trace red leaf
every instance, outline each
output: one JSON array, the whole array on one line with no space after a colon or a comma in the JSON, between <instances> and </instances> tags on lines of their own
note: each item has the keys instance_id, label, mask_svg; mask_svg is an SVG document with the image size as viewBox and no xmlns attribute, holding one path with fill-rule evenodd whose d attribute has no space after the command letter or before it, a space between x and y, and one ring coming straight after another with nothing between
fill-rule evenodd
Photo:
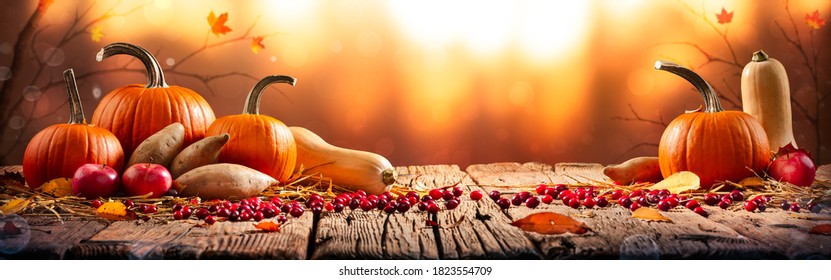
<instances>
[{"instance_id":1,"label":"red leaf","mask_svg":"<svg viewBox=\"0 0 831 280\"><path fill-rule=\"evenodd\" d=\"M727 13L726 9L723 7L720 14L716 14L717 19L719 24L726 24L731 22L733 17L734 11Z\"/></svg>"},{"instance_id":2,"label":"red leaf","mask_svg":"<svg viewBox=\"0 0 831 280\"><path fill-rule=\"evenodd\" d=\"M584 234L590 229L582 223L567 216L551 212L542 212L529 215L519 220L513 222L510 224L523 230L543 234L560 234L567 233Z\"/></svg>"},{"instance_id":3,"label":"red leaf","mask_svg":"<svg viewBox=\"0 0 831 280\"><path fill-rule=\"evenodd\" d=\"M254 54L256 54L260 51L259 50L266 48L265 47L262 43L262 41L264 38L260 36L261 37L256 37L252 38L251 45L251 49Z\"/></svg>"},{"instance_id":4,"label":"red leaf","mask_svg":"<svg viewBox=\"0 0 831 280\"><path fill-rule=\"evenodd\" d=\"M806 14L805 19L806 23L810 27L814 29L818 29L825 25L826 21L826 19L819 18L820 14L817 9L811 14Z\"/></svg>"},{"instance_id":5,"label":"red leaf","mask_svg":"<svg viewBox=\"0 0 831 280\"><path fill-rule=\"evenodd\" d=\"M217 36L221 34L225 34L231 31L231 30L228 26L224 25L228 18L228 13L223 13L217 18L212 10L208 16L207 20L211 28L211 32Z\"/></svg>"},{"instance_id":6,"label":"red leaf","mask_svg":"<svg viewBox=\"0 0 831 280\"><path fill-rule=\"evenodd\" d=\"M820 224L811 229L810 232L811 234L826 235L831 235L831 224Z\"/></svg>"},{"instance_id":7,"label":"red leaf","mask_svg":"<svg viewBox=\"0 0 831 280\"><path fill-rule=\"evenodd\" d=\"M280 228L280 225L275 223L271 221L264 221L254 225L255 228L262 230L266 232L279 232Z\"/></svg>"}]
</instances>

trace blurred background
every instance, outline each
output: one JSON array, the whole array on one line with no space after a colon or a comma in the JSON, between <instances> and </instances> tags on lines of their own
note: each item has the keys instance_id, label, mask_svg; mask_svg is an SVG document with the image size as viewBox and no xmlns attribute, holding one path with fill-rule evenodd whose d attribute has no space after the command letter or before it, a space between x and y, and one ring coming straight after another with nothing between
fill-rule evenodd
<instances>
[{"instance_id":1,"label":"blurred background","mask_svg":"<svg viewBox=\"0 0 831 280\"><path fill-rule=\"evenodd\" d=\"M61 71L74 67L88 121L100 98L119 86L147 81L140 62L122 55L96 63L95 54L106 44L123 41L141 45L155 54L164 67L168 84L191 88L205 97L218 116L241 113L246 94L259 78L278 73L298 78L297 86L273 85L263 97L261 113L273 116L290 126L305 126L335 145L380 153L396 165L449 164L466 165L504 161L575 162L617 163L636 156L657 155L657 145L666 123L703 102L687 81L652 68L656 59L672 60L695 69L721 93L724 108L741 111L740 72L755 50L763 49L786 66L790 80L796 141L822 163L831 162L831 115L827 108L831 93L831 26L823 25L831 6L828 0L699 1L596 0L590 1L223 1L113 1L5 1L0 16L0 79L2 83L0 157L3 165L20 164L28 140L43 127L69 120ZM228 21L208 23L210 12ZM12 63L15 56L21 56L18 66ZM224 26L231 31L213 33ZM28 28L28 38L18 36Z\"/></svg>"}]
</instances>

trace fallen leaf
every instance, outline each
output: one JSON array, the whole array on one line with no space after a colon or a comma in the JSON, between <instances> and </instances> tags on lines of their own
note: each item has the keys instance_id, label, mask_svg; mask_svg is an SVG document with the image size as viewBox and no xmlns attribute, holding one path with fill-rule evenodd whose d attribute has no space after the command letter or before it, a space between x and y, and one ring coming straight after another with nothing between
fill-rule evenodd
<instances>
[{"instance_id":1,"label":"fallen leaf","mask_svg":"<svg viewBox=\"0 0 831 280\"><path fill-rule=\"evenodd\" d=\"M102 26L95 26L97 27L93 27L90 32L91 40L94 42L100 42L102 37L104 37L103 28Z\"/></svg>"},{"instance_id":2,"label":"fallen leaf","mask_svg":"<svg viewBox=\"0 0 831 280\"><path fill-rule=\"evenodd\" d=\"M524 218L514 221L510 224L523 230L543 234L560 234L567 233L584 234L590 229L582 223L567 216L551 212L542 212L529 215Z\"/></svg>"},{"instance_id":3,"label":"fallen leaf","mask_svg":"<svg viewBox=\"0 0 831 280\"><path fill-rule=\"evenodd\" d=\"M39 190L44 193L51 196L56 197L62 197L74 194L73 193L70 178L57 178L47 182L40 186Z\"/></svg>"},{"instance_id":4,"label":"fallen leaf","mask_svg":"<svg viewBox=\"0 0 831 280\"><path fill-rule=\"evenodd\" d=\"M759 187L763 187L765 186L765 182L760 178L755 176L753 176L742 179L738 184L744 187L745 188Z\"/></svg>"},{"instance_id":5,"label":"fallen leaf","mask_svg":"<svg viewBox=\"0 0 831 280\"><path fill-rule=\"evenodd\" d=\"M700 185L700 177L693 173L688 171L681 171L670 176L648 188L648 190L656 190L667 189L670 193L677 194L687 191L698 189Z\"/></svg>"},{"instance_id":6,"label":"fallen leaf","mask_svg":"<svg viewBox=\"0 0 831 280\"><path fill-rule=\"evenodd\" d=\"M732 20L734 11L727 13L726 9L723 7L720 14L716 14L717 19L719 24L726 24L731 22Z\"/></svg>"},{"instance_id":7,"label":"fallen leaf","mask_svg":"<svg viewBox=\"0 0 831 280\"><path fill-rule=\"evenodd\" d=\"M637 210L633 212L631 217L634 218L653 221L661 221L672 222L672 220L662 215L657 209L645 207L642 207L637 209Z\"/></svg>"},{"instance_id":8,"label":"fallen leaf","mask_svg":"<svg viewBox=\"0 0 831 280\"><path fill-rule=\"evenodd\" d=\"M807 25L815 30L820 28L825 25L826 21L826 19L824 19L820 18L820 14L817 9L811 14L806 14L805 19Z\"/></svg>"},{"instance_id":9,"label":"fallen leaf","mask_svg":"<svg viewBox=\"0 0 831 280\"><path fill-rule=\"evenodd\" d=\"M831 235L831 224L821 224L812 228L810 231L811 234L826 235Z\"/></svg>"},{"instance_id":10,"label":"fallen leaf","mask_svg":"<svg viewBox=\"0 0 831 280\"><path fill-rule=\"evenodd\" d=\"M25 180L22 173L22 165L16 165L14 166L6 166L0 167L0 186L8 186L8 185L21 187L25 187Z\"/></svg>"},{"instance_id":11,"label":"fallen leaf","mask_svg":"<svg viewBox=\"0 0 831 280\"><path fill-rule=\"evenodd\" d=\"M113 201L102 204L97 210L96 214L101 217L110 220L132 220L138 218L134 212L128 210L126 206L121 202Z\"/></svg>"},{"instance_id":12,"label":"fallen leaf","mask_svg":"<svg viewBox=\"0 0 831 280\"><path fill-rule=\"evenodd\" d=\"M0 207L0 214L5 215L15 214L15 213L19 212L29 205L33 199L33 197L26 199L13 199L8 202Z\"/></svg>"},{"instance_id":13,"label":"fallen leaf","mask_svg":"<svg viewBox=\"0 0 831 280\"><path fill-rule=\"evenodd\" d=\"M253 37L251 43L251 49L254 54L258 54L258 52L262 49L266 48L265 47L262 43L263 37Z\"/></svg>"},{"instance_id":14,"label":"fallen leaf","mask_svg":"<svg viewBox=\"0 0 831 280\"><path fill-rule=\"evenodd\" d=\"M264 221L258 223L253 226L256 228L262 230L266 232L279 232L280 228L280 225L271 221Z\"/></svg>"},{"instance_id":15,"label":"fallen leaf","mask_svg":"<svg viewBox=\"0 0 831 280\"><path fill-rule=\"evenodd\" d=\"M54 1L55 0L39 0L38 3L37 9L43 11L49 7L50 6L51 6Z\"/></svg>"},{"instance_id":16,"label":"fallen leaf","mask_svg":"<svg viewBox=\"0 0 831 280\"><path fill-rule=\"evenodd\" d=\"M211 32L217 36L217 37L221 34L225 34L232 31L229 27L224 24L228 18L228 13L223 13L217 18L212 10L208 16L207 20L211 28Z\"/></svg>"}]
</instances>

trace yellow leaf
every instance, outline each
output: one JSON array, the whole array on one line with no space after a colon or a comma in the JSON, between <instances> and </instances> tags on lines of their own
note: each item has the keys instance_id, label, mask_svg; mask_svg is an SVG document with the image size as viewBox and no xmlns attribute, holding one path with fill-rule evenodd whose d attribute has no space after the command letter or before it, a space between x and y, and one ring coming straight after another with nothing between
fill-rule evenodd
<instances>
[{"instance_id":1,"label":"yellow leaf","mask_svg":"<svg viewBox=\"0 0 831 280\"><path fill-rule=\"evenodd\" d=\"M217 36L217 37L221 34L225 34L231 31L231 30L228 26L224 25L228 18L228 13L222 13L218 18L211 10L207 19L209 24L211 28L211 32Z\"/></svg>"},{"instance_id":2,"label":"yellow leaf","mask_svg":"<svg viewBox=\"0 0 831 280\"><path fill-rule=\"evenodd\" d=\"M265 47L262 43L263 37L253 37L251 43L251 49L254 54L258 54L258 53L260 50L265 48Z\"/></svg>"},{"instance_id":3,"label":"yellow leaf","mask_svg":"<svg viewBox=\"0 0 831 280\"><path fill-rule=\"evenodd\" d=\"M738 184L746 188L757 187L763 187L765 186L765 182L760 178L755 176L751 176L743 179Z\"/></svg>"},{"instance_id":4,"label":"yellow leaf","mask_svg":"<svg viewBox=\"0 0 831 280\"><path fill-rule=\"evenodd\" d=\"M661 221L672 222L672 220L662 215L658 210L653 208L641 207L632 213L632 218L636 218L645 220L656 221Z\"/></svg>"},{"instance_id":5,"label":"yellow leaf","mask_svg":"<svg viewBox=\"0 0 831 280\"><path fill-rule=\"evenodd\" d=\"M26 199L15 199L11 200L7 203L1 206L0 207L0 214L5 215L15 214L15 213L19 212L29 205L33 199L33 197Z\"/></svg>"},{"instance_id":6,"label":"yellow leaf","mask_svg":"<svg viewBox=\"0 0 831 280\"><path fill-rule=\"evenodd\" d=\"M127 207L123 203L115 201L117 202L109 202L105 203L97 209L96 214L101 217L105 218L109 220L126 220L135 219L136 215L132 211L128 211Z\"/></svg>"},{"instance_id":7,"label":"yellow leaf","mask_svg":"<svg viewBox=\"0 0 831 280\"><path fill-rule=\"evenodd\" d=\"M91 34L91 40L94 42L100 42L100 40L104 37L103 28L102 26L95 26L97 27L93 27L90 32Z\"/></svg>"},{"instance_id":8,"label":"yellow leaf","mask_svg":"<svg viewBox=\"0 0 831 280\"><path fill-rule=\"evenodd\" d=\"M670 176L648 188L648 190L656 190L667 189L671 193L675 194L679 194L686 191L695 190L699 188L700 184L700 178L695 174L691 172L687 171L681 171Z\"/></svg>"},{"instance_id":9,"label":"yellow leaf","mask_svg":"<svg viewBox=\"0 0 831 280\"><path fill-rule=\"evenodd\" d=\"M45 183L40 187L40 191L48 195L55 197L62 197L74 194L73 193L71 183L71 178L56 178Z\"/></svg>"}]
</instances>

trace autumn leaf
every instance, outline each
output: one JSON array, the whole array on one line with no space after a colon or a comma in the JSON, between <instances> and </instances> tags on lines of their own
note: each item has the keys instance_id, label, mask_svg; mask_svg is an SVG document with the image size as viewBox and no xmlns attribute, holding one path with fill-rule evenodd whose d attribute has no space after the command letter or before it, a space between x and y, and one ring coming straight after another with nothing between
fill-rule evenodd
<instances>
[{"instance_id":1,"label":"autumn leaf","mask_svg":"<svg viewBox=\"0 0 831 280\"><path fill-rule=\"evenodd\" d=\"M826 235L831 235L831 224L821 224L814 227L809 231L811 234Z\"/></svg>"},{"instance_id":2,"label":"autumn leaf","mask_svg":"<svg viewBox=\"0 0 831 280\"><path fill-rule=\"evenodd\" d=\"M265 221L257 223L253 226L256 228L262 230L266 232L279 232L280 228L280 225L275 223L271 221Z\"/></svg>"},{"instance_id":3,"label":"autumn leaf","mask_svg":"<svg viewBox=\"0 0 831 280\"><path fill-rule=\"evenodd\" d=\"M733 17L734 11L727 13L726 9L723 7L720 14L716 14L717 19L719 24L726 24L731 22Z\"/></svg>"},{"instance_id":4,"label":"autumn leaf","mask_svg":"<svg viewBox=\"0 0 831 280\"><path fill-rule=\"evenodd\" d=\"M53 0L39 0L38 3L37 9L41 11L42 12L50 6L55 1Z\"/></svg>"},{"instance_id":5,"label":"autumn leaf","mask_svg":"<svg viewBox=\"0 0 831 280\"><path fill-rule=\"evenodd\" d=\"M228 18L228 13L223 13L217 18L212 10L207 19L209 24L211 28L211 32L217 36L217 37L221 34L225 34L232 31L229 27L225 25Z\"/></svg>"},{"instance_id":6,"label":"autumn leaf","mask_svg":"<svg viewBox=\"0 0 831 280\"><path fill-rule=\"evenodd\" d=\"M91 40L94 42L100 42L101 38L103 38L105 34L103 32L103 27L101 26L95 26L97 27L93 27L90 32Z\"/></svg>"},{"instance_id":7,"label":"autumn leaf","mask_svg":"<svg viewBox=\"0 0 831 280\"><path fill-rule=\"evenodd\" d=\"M2 235L9 236L20 234L23 232L11 221L6 221L3 226Z\"/></svg>"},{"instance_id":8,"label":"autumn leaf","mask_svg":"<svg viewBox=\"0 0 831 280\"><path fill-rule=\"evenodd\" d=\"M0 186L10 186L25 187L25 180L23 176L22 167L21 165L15 165L13 166L6 166L0 167Z\"/></svg>"},{"instance_id":9,"label":"autumn leaf","mask_svg":"<svg viewBox=\"0 0 831 280\"><path fill-rule=\"evenodd\" d=\"M510 224L523 230L543 234L560 234L567 233L584 234L590 229L582 223L567 216L551 212L542 212L529 215L524 218L514 221Z\"/></svg>"},{"instance_id":10,"label":"autumn leaf","mask_svg":"<svg viewBox=\"0 0 831 280\"><path fill-rule=\"evenodd\" d=\"M13 199L8 202L0 207L0 214L5 215L15 214L15 213L19 212L29 205L33 199L33 197L26 199Z\"/></svg>"},{"instance_id":11,"label":"autumn leaf","mask_svg":"<svg viewBox=\"0 0 831 280\"><path fill-rule=\"evenodd\" d=\"M657 209L645 207L641 207L634 211L631 217L634 218L653 221L666 222L673 222L670 218L663 216Z\"/></svg>"},{"instance_id":12,"label":"autumn leaf","mask_svg":"<svg viewBox=\"0 0 831 280\"><path fill-rule=\"evenodd\" d=\"M256 37L252 38L251 45L251 49L254 54L258 54L258 53L260 50L265 48L265 47L262 43L263 37L259 36L260 37Z\"/></svg>"},{"instance_id":13,"label":"autumn leaf","mask_svg":"<svg viewBox=\"0 0 831 280\"><path fill-rule=\"evenodd\" d=\"M70 178L57 178L49 181L40 186L39 190L44 193L51 196L56 197L62 197L74 194L73 193Z\"/></svg>"},{"instance_id":14,"label":"autumn leaf","mask_svg":"<svg viewBox=\"0 0 831 280\"><path fill-rule=\"evenodd\" d=\"M116 201L114 202L107 202L102 205L97 209L96 214L101 217L105 218L109 220L131 220L137 218L134 212L128 210L125 204Z\"/></svg>"},{"instance_id":15,"label":"autumn leaf","mask_svg":"<svg viewBox=\"0 0 831 280\"><path fill-rule=\"evenodd\" d=\"M806 14L805 18L806 24L810 27L814 29L818 29L825 25L826 21L826 19L820 18L820 14L817 9L811 14Z\"/></svg>"},{"instance_id":16,"label":"autumn leaf","mask_svg":"<svg viewBox=\"0 0 831 280\"><path fill-rule=\"evenodd\" d=\"M741 180L738 184L744 187L745 188L758 188L763 187L765 186L765 182L760 178L755 176L750 176L752 177L747 177Z\"/></svg>"},{"instance_id":17,"label":"autumn leaf","mask_svg":"<svg viewBox=\"0 0 831 280\"><path fill-rule=\"evenodd\" d=\"M667 189L670 193L677 194L687 191L698 189L700 185L700 177L693 173L688 171L681 171L670 176L648 188L648 190L658 190Z\"/></svg>"}]
</instances>

